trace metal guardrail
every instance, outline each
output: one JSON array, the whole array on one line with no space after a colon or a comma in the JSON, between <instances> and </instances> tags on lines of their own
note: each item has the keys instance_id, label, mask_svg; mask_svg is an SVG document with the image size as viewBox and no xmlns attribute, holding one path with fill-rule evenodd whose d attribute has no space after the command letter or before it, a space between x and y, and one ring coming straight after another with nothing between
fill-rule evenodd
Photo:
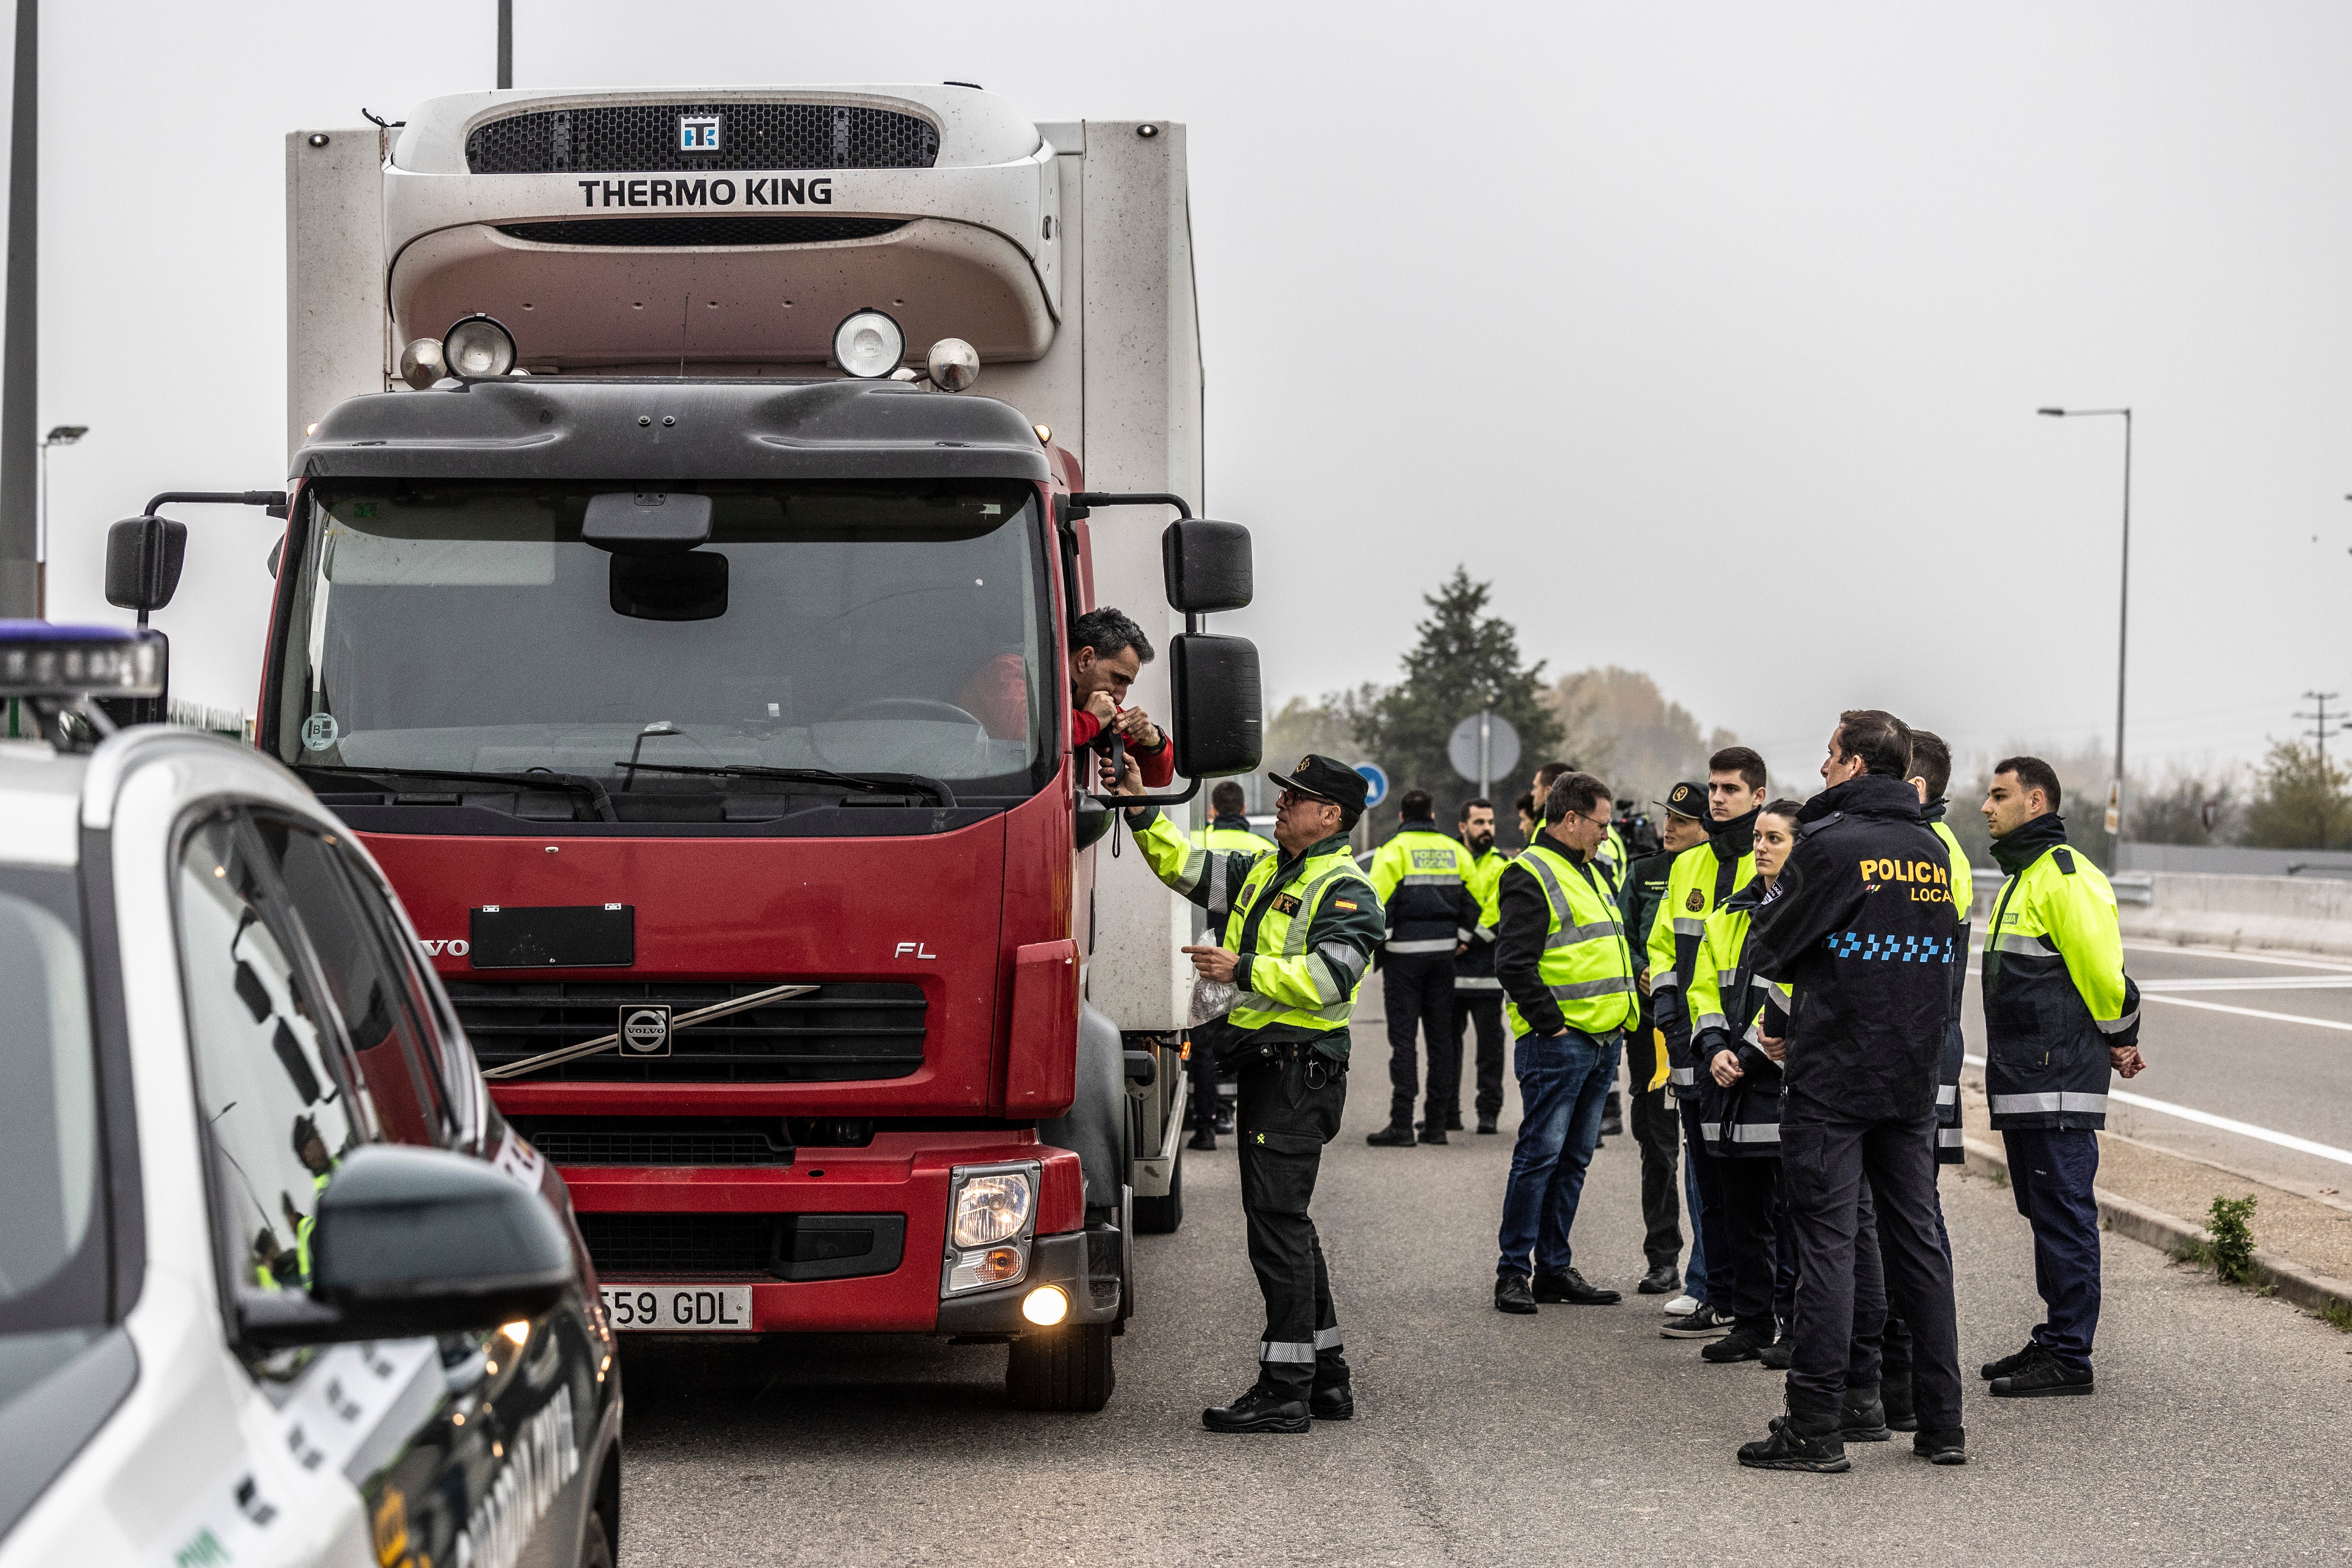
<instances>
[{"instance_id":1,"label":"metal guardrail","mask_svg":"<svg viewBox=\"0 0 2352 1568\"><path fill-rule=\"evenodd\" d=\"M2154 900L2154 880L2152 873L2118 873L2109 879L2118 903L2151 907Z\"/></svg>"}]
</instances>

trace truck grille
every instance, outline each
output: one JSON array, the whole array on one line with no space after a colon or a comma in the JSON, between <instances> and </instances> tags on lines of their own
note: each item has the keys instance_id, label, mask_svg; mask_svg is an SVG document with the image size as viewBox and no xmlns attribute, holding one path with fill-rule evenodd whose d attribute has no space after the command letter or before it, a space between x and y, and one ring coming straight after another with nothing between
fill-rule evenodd
<instances>
[{"instance_id":1,"label":"truck grille","mask_svg":"<svg viewBox=\"0 0 2352 1568\"><path fill-rule=\"evenodd\" d=\"M906 220L798 216L701 216L678 217L631 217L579 219L497 226L507 237L533 243L584 246L659 247L796 245L874 237L902 228Z\"/></svg>"},{"instance_id":2,"label":"truck grille","mask_svg":"<svg viewBox=\"0 0 2352 1568\"><path fill-rule=\"evenodd\" d=\"M670 1055L625 1058L610 1050L546 1068L514 1082L747 1082L872 1080L908 1076L922 1064L928 1005L918 985L894 983L840 983L674 1032ZM449 981L446 986L481 1065L490 1068L616 1031L621 1008L667 1004L675 1016L785 983L764 978L709 983Z\"/></svg>"},{"instance_id":3,"label":"truck grille","mask_svg":"<svg viewBox=\"0 0 2352 1568\"><path fill-rule=\"evenodd\" d=\"M522 113L484 122L468 133L465 151L473 174L667 172L682 170L930 168L940 150L938 129L916 115L866 106L775 102L727 102L592 106ZM719 149L688 152L679 147L680 119L715 115L721 121Z\"/></svg>"},{"instance_id":4,"label":"truck grille","mask_svg":"<svg viewBox=\"0 0 2352 1568\"><path fill-rule=\"evenodd\" d=\"M905 1216L899 1214L850 1215L656 1215L583 1212L575 1217L599 1274L608 1280L671 1278L706 1282L731 1279L816 1280L892 1273L903 1259Z\"/></svg>"},{"instance_id":5,"label":"truck grille","mask_svg":"<svg viewBox=\"0 0 2352 1568\"><path fill-rule=\"evenodd\" d=\"M752 1166L793 1164L796 1151L782 1120L704 1117L514 1117L509 1121L541 1153L558 1166Z\"/></svg>"}]
</instances>

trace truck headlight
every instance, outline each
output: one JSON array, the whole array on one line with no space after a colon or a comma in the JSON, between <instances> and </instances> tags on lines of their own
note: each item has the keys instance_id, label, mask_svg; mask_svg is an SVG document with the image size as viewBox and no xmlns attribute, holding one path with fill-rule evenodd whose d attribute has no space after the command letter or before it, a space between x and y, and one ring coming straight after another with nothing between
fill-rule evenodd
<instances>
[{"instance_id":1,"label":"truck headlight","mask_svg":"<svg viewBox=\"0 0 2352 1568\"><path fill-rule=\"evenodd\" d=\"M505 376L514 366L517 350L513 337L499 321L488 316L477 315L457 322L443 338L442 352L449 374L469 379Z\"/></svg>"},{"instance_id":2,"label":"truck headlight","mask_svg":"<svg viewBox=\"0 0 2352 1568\"><path fill-rule=\"evenodd\" d=\"M898 368L906 353L906 335L897 321L883 310L866 308L853 312L837 325L833 341L834 360L851 378L872 379L888 376Z\"/></svg>"},{"instance_id":3,"label":"truck headlight","mask_svg":"<svg viewBox=\"0 0 2352 1568\"><path fill-rule=\"evenodd\" d=\"M1019 1237L1028 1226L1032 1206L1032 1188L1029 1175L1024 1171L971 1176L964 1181L958 1191L950 1225L950 1241L957 1248L983 1248Z\"/></svg>"}]
</instances>

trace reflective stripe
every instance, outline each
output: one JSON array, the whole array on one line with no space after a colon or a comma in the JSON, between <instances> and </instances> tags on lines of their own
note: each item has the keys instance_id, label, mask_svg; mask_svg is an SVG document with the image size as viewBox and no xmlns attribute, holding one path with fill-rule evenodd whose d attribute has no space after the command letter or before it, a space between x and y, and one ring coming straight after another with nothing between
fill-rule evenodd
<instances>
[{"instance_id":1,"label":"reflective stripe","mask_svg":"<svg viewBox=\"0 0 2352 1568\"><path fill-rule=\"evenodd\" d=\"M1717 1142L1725 1141L1725 1124L1721 1122L1706 1122L1703 1121L1699 1124L1703 1142Z\"/></svg>"},{"instance_id":2,"label":"reflective stripe","mask_svg":"<svg viewBox=\"0 0 2352 1568\"><path fill-rule=\"evenodd\" d=\"M1763 1038L1759 1016L1758 1021L1750 1025L1742 1038L1748 1043L1756 1045L1760 1048Z\"/></svg>"},{"instance_id":3,"label":"reflective stripe","mask_svg":"<svg viewBox=\"0 0 2352 1568\"><path fill-rule=\"evenodd\" d=\"M1671 969L1662 973L1654 974L1652 981L1652 990L1654 997L1658 991L1679 988L1682 983L1678 974Z\"/></svg>"},{"instance_id":4,"label":"reflective stripe","mask_svg":"<svg viewBox=\"0 0 2352 1568\"><path fill-rule=\"evenodd\" d=\"M1556 1000L1587 999L1614 994L1633 992L1635 984L1631 976L1621 975L1549 987L1549 994Z\"/></svg>"},{"instance_id":5,"label":"reflective stripe","mask_svg":"<svg viewBox=\"0 0 2352 1568\"><path fill-rule=\"evenodd\" d=\"M1716 1013L1703 1013L1693 1022L1693 1031L1695 1035L1711 1027L1719 1029L1726 1027L1726 1021L1723 1015Z\"/></svg>"},{"instance_id":6,"label":"reflective stripe","mask_svg":"<svg viewBox=\"0 0 2352 1568\"><path fill-rule=\"evenodd\" d=\"M1498 992L1502 989L1500 981L1493 977L1457 976L1455 983L1455 991L1490 991Z\"/></svg>"},{"instance_id":7,"label":"reflective stripe","mask_svg":"<svg viewBox=\"0 0 2352 1568\"><path fill-rule=\"evenodd\" d=\"M1318 996L1328 1005L1344 998L1353 986L1342 984L1327 959L1319 949L1316 953L1308 955L1306 962L1308 972L1314 982Z\"/></svg>"},{"instance_id":8,"label":"reflective stripe","mask_svg":"<svg viewBox=\"0 0 2352 1568\"><path fill-rule=\"evenodd\" d=\"M1562 949L1587 941L1602 939L1622 934L1622 925L1613 920L1574 926L1564 925L1547 938L1547 949Z\"/></svg>"},{"instance_id":9,"label":"reflective stripe","mask_svg":"<svg viewBox=\"0 0 2352 1568\"><path fill-rule=\"evenodd\" d=\"M1316 1350L1339 1350L1344 1348L1341 1331L1337 1325L1317 1331L1312 1342Z\"/></svg>"},{"instance_id":10,"label":"reflective stripe","mask_svg":"<svg viewBox=\"0 0 2352 1568\"><path fill-rule=\"evenodd\" d=\"M1405 942L1389 941L1384 944L1390 954L1451 953L1457 945L1453 939L1440 938Z\"/></svg>"},{"instance_id":11,"label":"reflective stripe","mask_svg":"<svg viewBox=\"0 0 2352 1568\"><path fill-rule=\"evenodd\" d=\"M1497 928L1492 925L1482 925L1475 933L1475 939L1482 942L1491 943L1497 940Z\"/></svg>"},{"instance_id":12,"label":"reflective stripe","mask_svg":"<svg viewBox=\"0 0 2352 1568\"><path fill-rule=\"evenodd\" d=\"M1365 955L1345 943L1328 942L1319 945L1317 952L1338 971L1348 977L1349 990L1361 978L1367 963Z\"/></svg>"},{"instance_id":13,"label":"reflective stripe","mask_svg":"<svg viewBox=\"0 0 2352 1568\"><path fill-rule=\"evenodd\" d=\"M1204 907L1212 911L1229 908L1229 889L1227 886L1227 860L1223 854L1220 853L1213 856L1208 862L1208 877L1209 882Z\"/></svg>"},{"instance_id":14,"label":"reflective stripe","mask_svg":"<svg viewBox=\"0 0 2352 1568\"><path fill-rule=\"evenodd\" d=\"M1675 933L1679 936L1702 936L1705 929L1705 920L1678 916L1673 920L1672 924Z\"/></svg>"},{"instance_id":15,"label":"reflective stripe","mask_svg":"<svg viewBox=\"0 0 2352 1568\"><path fill-rule=\"evenodd\" d=\"M1740 1121L1732 1125L1729 1141L1735 1143L1780 1142L1780 1129L1778 1121L1761 1122Z\"/></svg>"},{"instance_id":16,"label":"reflective stripe","mask_svg":"<svg viewBox=\"0 0 2352 1568\"><path fill-rule=\"evenodd\" d=\"M1466 944L1475 939L1475 933L1469 929L1457 927L1457 942L1461 944Z\"/></svg>"},{"instance_id":17,"label":"reflective stripe","mask_svg":"<svg viewBox=\"0 0 2352 1568\"><path fill-rule=\"evenodd\" d=\"M1937 1129L1937 1143L1943 1147L1960 1147L1963 1142L1963 1130L1957 1127Z\"/></svg>"},{"instance_id":18,"label":"reflective stripe","mask_svg":"<svg viewBox=\"0 0 2352 1568\"><path fill-rule=\"evenodd\" d=\"M1668 1081L1672 1084L1682 1086L1689 1086L1696 1083L1696 1069L1692 1068L1671 1068Z\"/></svg>"},{"instance_id":19,"label":"reflective stripe","mask_svg":"<svg viewBox=\"0 0 2352 1568\"><path fill-rule=\"evenodd\" d=\"M1458 873L1412 873L1399 879L1399 886L1438 886L1460 883L1462 879Z\"/></svg>"},{"instance_id":20,"label":"reflective stripe","mask_svg":"<svg viewBox=\"0 0 2352 1568\"><path fill-rule=\"evenodd\" d=\"M2112 1021L2095 1020L2099 1030L2104 1033L2112 1034L2119 1033L2134 1026L2138 1018L2136 1011Z\"/></svg>"},{"instance_id":21,"label":"reflective stripe","mask_svg":"<svg viewBox=\"0 0 2352 1568\"><path fill-rule=\"evenodd\" d=\"M2048 956L2058 951L2042 937L2009 933L1994 937L1990 944L1993 951L2037 956Z\"/></svg>"},{"instance_id":22,"label":"reflective stripe","mask_svg":"<svg viewBox=\"0 0 2352 1568\"><path fill-rule=\"evenodd\" d=\"M1197 846L1191 846L1181 872L1168 883L1175 891L1188 896L1200 882L1211 861L1210 853Z\"/></svg>"},{"instance_id":23,"label":"reflective stripe","mask_svg":"<svg viewBox=\"0 0 2352 1568\"><path fill-rule=\"evenodd\" d=\"M1958 1103L1958 1084L1943 1084L1938 1087L1937 1105L1951 1105Z\"/></svg>"},{"instance_id":24,"label":"reflective stripe","mask_svg":"<svg viewBox=\"0 0 2352 1568\"><path fill-rule=\"evenodd\" d=\"M2086 1093L2069 1091L2046 1092L1990 1096L1990 1110L1995 1114L2014 1114L2074 1111L2105 1114L2109 1097L2104 1093Z\"/></svg>"},{"instance_id":25,"label":"reflective stripe","mask_svg":"<svg viewBox=\"0 0 2352 1568\"><path fill-rule=\"evenodd\" d=\"M1779 997L1783 1005L1784 1010L1793 1000L1792 989L1788 984L1771 980L1769 984L1772 992Z\"/></svg>"},{"instance_id":26,"label":"reflective stripe","mask_svg":"<svg viewBox=\"0 0 2352 1568\"><path fill-rule=\"evenodd\" d=\"M1261 1342L1260 1363L1312 1363L1316 1358L1316 1346L1311 1342Z\"/></svg>"}]
</instances>

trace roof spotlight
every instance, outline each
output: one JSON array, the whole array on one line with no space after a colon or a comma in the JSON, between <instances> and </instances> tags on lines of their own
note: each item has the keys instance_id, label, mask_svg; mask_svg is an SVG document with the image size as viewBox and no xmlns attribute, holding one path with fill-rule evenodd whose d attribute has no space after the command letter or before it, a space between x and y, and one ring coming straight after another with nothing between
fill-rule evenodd
<instances>
[{"instance_id":1,"label":"roof spotlight","mask_svg":"<svg viewBox=\"0 0 2352 1568\"><path fill-rule=\"evenodd\" d=\"M415 390L425 390L448 374L442 340L423 336L411 341L402 351L399 362L399 372L402 381Z\"/></svg>"},{"instance_id":2,"label":"roof spotlight","mask_svg":"<svg viewBox=\"0 0 2352 1568\"><path fill-rule=\"evenodd\" d=\"M849 376L865 379L885 378L898 367L906 353L906 337L898 323L886 312L867 307L853 312L837 326L833 340L834 360Z\"/></svg>"},{"instance_id":3,"label":"roof spotlight","mask_svg":"<svg viewBox=\"0 0 2352 1568\"><path fill-rule=\"evenodd\" d=\"M517 349L511 333L495 320L486 315L475 315L456 322L445 336L442 348L449 374L464 378L472 379L503 376L514 367Z\"/></svg>"}]
</instances>

